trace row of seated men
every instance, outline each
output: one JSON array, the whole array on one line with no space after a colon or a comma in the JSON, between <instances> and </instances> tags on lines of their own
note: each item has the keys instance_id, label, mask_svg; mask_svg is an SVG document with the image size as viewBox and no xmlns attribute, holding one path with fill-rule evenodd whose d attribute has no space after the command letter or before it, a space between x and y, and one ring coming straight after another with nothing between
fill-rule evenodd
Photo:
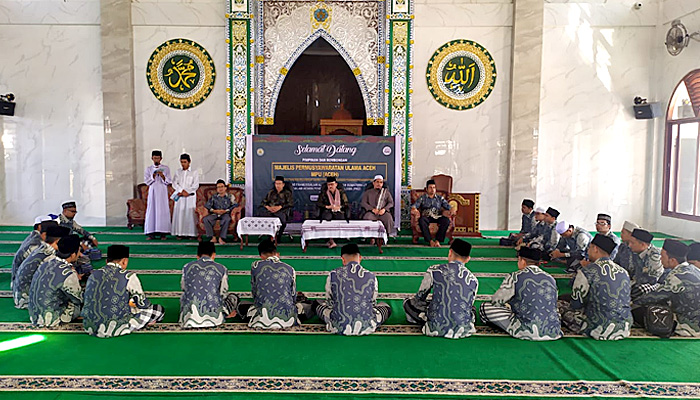
<instances>
[{"instance_id":1,"label":"row of seated men","mask_svg":"<svg viewBox=\"0 0 700 400\"><path fill-rule=\"evenodd\" d=\"M553 340L562 337L561 325L599 340L615 340L628 337L634 320L658 335L675 334L700 337L700 244L687 245L677 240L666 240L660 254L662 265L669 271L653 284L633 284L628 272L609 257L618 247L610 236L597 234L587 246L588 264L580 267L574 278L572 295L559 296L555 280L539 266L544 254L540 249L523 246L518 252L517 270L507 276L490 301L480 306L481 321L495 326L518 338L532 340ZM375 275L361 265L362 257L356 243L341 248L342 266L330 272L326 284L326 302L310 301L296 290L295 270L280 260L275 244L266 239L258 247L261 259L251 266L252 302L242 302L228 291L226 267L216 262L215 244L206 241L199 244L197 259L183 266L180 323L183 328L213 327L238 314L256 329L285 329L317 314L329 331L344 335L363 335L373 333L391 314L391 309L386 303L377 303L378 285ZM91 273L83 290L81 277L73 265L80 255L79 237L71 234L68 228L47 224L38 246L25 253L12 283L16 307L27 308L33 325L52 327L81 317L87 333L100 337L124 335L162 320L165 310L147 299L136 274L126 270L129 262L129 247L117 245L109 246L106 266ZM447 263L431 266L426 272L416 295L403 301L407 322L421 325L425 335L460 339L474 333L475 311L473 306L479 282L466 266L470 259L471 244L456 238L449 249ZM666 305L671 331L663 331L664 326L649 326L650 316L665 317L656 308ZM642 229L634 229L631 238L649 240Z\"/></svg>"}]
</instances>

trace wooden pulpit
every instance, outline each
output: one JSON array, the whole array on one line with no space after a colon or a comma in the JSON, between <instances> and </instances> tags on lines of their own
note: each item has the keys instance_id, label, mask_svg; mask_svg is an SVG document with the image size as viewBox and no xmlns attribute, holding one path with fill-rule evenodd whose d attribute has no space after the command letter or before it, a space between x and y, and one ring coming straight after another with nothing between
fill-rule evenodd
<instances>
[{"instance_id":1,"label":"wooden pulpit","mask_svg":"<svg viewBox=\"0 0 700 400\"><path fill-rule=\"evenodd\" d=\"M351 134L357 136L361 136L362 134L363 120L343 119L320 119L321 135L346 134Z\"/></svg>"}]
</instances>

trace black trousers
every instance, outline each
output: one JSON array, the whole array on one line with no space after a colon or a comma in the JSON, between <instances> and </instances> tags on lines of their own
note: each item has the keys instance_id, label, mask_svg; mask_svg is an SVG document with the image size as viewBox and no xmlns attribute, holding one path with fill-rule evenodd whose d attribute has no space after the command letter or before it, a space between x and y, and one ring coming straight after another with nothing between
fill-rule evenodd
<instances>
[{"instance_id":1,"label":"black trousers","mask_svg":"<svg viewBox=\"0 0 700 400\"><path fill-rule=\"evenodd\" d=\"M287 217L286 210L282 209L275 213L272 213L263 206L259 207L258 215L261 217L276 217L280 219L281 225L280 229L277 235L280 239L285 230L287 223Z\"/></svg>"},{"instance_id":2,"label":"black trousers","mask_svg":"<svg viewBox=\"0 0 700 400\"><path fill-rule=\"evenodd\" d=\"M442 243L445 238L447 230L450 225L450 221L448 217L442 216L438 218L432 218L427 216L419 217L418 223L420 227L421 231L426 242L430 242L432 239L430 234L429 225L431 223L437 223L439 226L436 236L435 240Z\"/></svg>"}]
</instances>

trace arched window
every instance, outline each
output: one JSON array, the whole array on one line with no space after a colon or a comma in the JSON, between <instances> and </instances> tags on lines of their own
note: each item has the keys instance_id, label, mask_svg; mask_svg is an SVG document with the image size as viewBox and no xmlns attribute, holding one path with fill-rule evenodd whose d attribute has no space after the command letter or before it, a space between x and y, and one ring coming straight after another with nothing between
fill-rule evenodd
<instances>
[{"instance_id":1,"label":"arched window","mask_svg":"<svg viewBox=\"0 0 700 400\"><path fill-rule=\"evenodd\" d=\"M677 86L670 101L666 118L666 131L664 173L664 190L662 214L685 219L700 221L700 68L686 75Z\"/></svg>"}]
</instances>

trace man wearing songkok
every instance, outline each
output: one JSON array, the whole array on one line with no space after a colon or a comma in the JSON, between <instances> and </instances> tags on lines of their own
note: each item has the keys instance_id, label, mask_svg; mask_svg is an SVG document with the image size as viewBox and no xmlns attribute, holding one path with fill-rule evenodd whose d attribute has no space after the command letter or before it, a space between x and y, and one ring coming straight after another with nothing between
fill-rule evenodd
<instances>
[{"instance_id":1,"label":"man wearing songkok","mask_svg":"<svg viewBox=\"0 0 700 400\"><path fill-rule=\"evenodd\" d=\"M319 217L322 220L342 220L346 219L346 212L349 206L349 202L344 189L340 188L335 177L327 177L327 181L326 184L327 190L323 191L323 185L322 187L317 200L317 205L320 214ZM333 238L330 238L327 243L329 248L334 248L337 246Z\"/></svg>"},{"instance_id":2,"label":"man wearing songkok","mask_svg":"<svg viewBox=\"0 0 700 400\"><path fill-rule=\"evenodd\" d=\"M694 243L689 246L689 249L687 259L688 263L698 268L700 268L700 243Z\"/></svg>"},{"instance_id":3,"label":"man wearing songkok","mask_svg":"<svg viewBox=\"0 0 700 400\"><path fill-rule=\"evenodd\" d=\"M426 193L417 199L411 208L411 213L419 218L418 223L426 243L429 243L431 247L439 247L444 240L448 229L451 223L449 218L453 213L450 205L445 198L437 194L437 188L434 180L431 179L426 182ZM434 240L431 236L429 228L430 223L438 223L438 230Z\"/></svg>"},{"instance_id":4,"label":"man wearing songkok","mask_svg":"<svg viewBox=\"0 0 700 400\"><path fill-rule=\"evenodd\" d=\"M198 244L197 255L197 260L190 262L183 267L181 285L183 292L180 302L181 307L179 322L183 328L201 328L214 327L223 324L226 318L235 316L239 298L233 293L228 294L228 274L225 266L214 261L216 256L214 243L204 241Z\"/></svg>"},{"instance_id":5,"label":"man wearing songkok","mask_svg":"<svg viewBox=\"0 0 700 400\"><path fill-rule=\"evenodd\" d=\"M176 170L173 178L172 185L174 192L171 197L174 201L172 221L172 234L179 238L188 237L196 237L197 235L195 220L195 210L197 205L196 194L199 184L199 172L191 168L191 157L185 153L180 156L181 169Z\"/></svg>"},{"instance_id":6,"label":"man wearing songkok","mask_svg":"<svg viewBox=\"0 0 700 400\"><path fill-rule=\"evenodd\" d=\"M68 323L79 316L83 297L83 291L79 283L80 278L71 264L76 261L80 253L80 239L76 234L63 237L59 240L56 256L45 261L36 270L29 289L28 308L30 319L33 325L43 327L55 327L62 323Z\"/></svg>"},{"instance_id":7,"label":"man wearing songkok","mask_svg":"<svg viewBox=\"0 0 700 400\"><path fill-rule=\"evenodd\" d=\"M550 259L563 259L567 266L566 271L573 274L580 266L582 261L587 255L587 249L592 237L588 231L580 227L569 224L565 221L559 221L555 227L556 231L560 236L560 239L556 249L550 253Z\"/></svg>"},{"instance_id":8,"label":"man wearing songkok","mask_svg":"<svg viewBox=\"0 0 700 400\"><path fill-rule=\"evenodd\" d=\"M415 296L404 300L403 306L409 323L422 325L422 332L428 336L439 336L454 339L467 337L475 332L474 324L475 318L473 305L478 288L478 281L465 265L470 259L471 244L460 239L456 239L452 242L447 258L449 263L431 266L424 275L420 288ZM432 290L433 296L431 300L426 299Z\"/></svg>"},{"instance_id":9,"label":"man wearing songkok","mask_svg":"<svg viewBox=\"0 0 700 400\"><path fill-rule=\"evenodd\" d=\"M559 242L560 236L556 229L557 219L560 214L559 211L549 206L544 215L544 224L538 236L534 237L527 243L527 247L539 249L543 251L543 260L548 261L550 258L549 254L556 249Z\"/></svg>"},{"instance_id":10,"label":"man wearing songkok","mask_svg":"<svg viewBox=\"0 0 700 400\"><path fill-rule=\"evenodd\" d=\"M86 230L74 220L77 213L77 203L73 200L69 200L61 204L62 211L57 220L59 225L71 229L70 234L76 234L84 241L88 241L93 246L98 246L98 242L94 235Z\"/></svg>"},{"instance_id":11,"label":"man wearing songkok","mask_svg":"<svg viewBox=\"0 0 700 400\"><path fill-rule=\"evenodd\" d=\"M533 231L536 225L537 221L535 220L534 201L530 199L523 199L521 206L522 217L521 222L521 230L517 233L511 233L508 238L501 238L499 242L501 246L513 246L523 237Z\"/></svg>"},{"instance_id":12,"label":"man wearing songkok","mask_svg":"<svg viewBox=\"0 0 700 400\"><path fill-rule=\"evenodd\" d=\"M259 208L258 215L262 217L275 217L279 219L281 223L280 229L277 235L278 243L286 229L288 213L294 204L292 191L285 190L285 178L282 176L276 176L274 183L274 187L269 191L263 200Z\"/></svg>"},{"instance_id":13,"label":"man wearing songkok","mask_svg":"<svg viewBox=\"0 0 700 400\"><path fill-rule=\"evenodd\" d=\"M154 324L162 320L164 315L164 309L161 305L151 304L145 295L139 279L135 273L126 270L129 260L129 247L121 245L113 245L108 248L107 263L103 268L94 271L88 279L85 294L84 308L82 314L84 328L88 334L102 338L121 336Z\"/></svg>"},{"instance_id":14,"label":"man wearing songkok","mask_svg":"<svg viewBox=\"0 0 700 400\"><path fill-rule=\"evenodd\" d=\"M394 217L389 211L394 205L394 201L389 189L384 187L384 179L382 175L376 175L373 180L373 188L366 190L363 194L361 200L361 207L366 211L362 219L374 221L379 221L383 224L388 235L394 235Z\"/></svg>"},{"instance_id":15,"label":"man wearing songkok","mask_svg":"<svg viewBox=\"0 0 700 400\"><path fill-rule=\"evenodd\" d=\"M306 299L301 292L296 293L295 270L289 265L280 261L280 256L276 246L270 239L265 239L258 246L258 251L261 259L252 263L251 270L251 290L253 298L253 302L241 302L238 311L242 318L248 321L249 327L264 329L285 329L300 323L300 318L306 318L311 316L312 309L311 302Z\"/></svg>"},{"instance_id":16,"label":"man wearing songkok","mask_svg":"<svg viewBox=\"0 0 700 400\"><path fill-rule=\"evenodd\" d=\"M640 285L637 289L642 292L641 296L635 299L635 305L643 306L633 311L635 321L643 325L647 305L658 304L670 306L674 315L675 325L675 334L682 336L700 337L700 269L685 260L689 252L689 247L682 242L672 239L666 239L661 254L661 258L664 268L671 270L662 283L658 283L651 285ZM690 256L697 261L699 255L696 249Z\"/></svg>"},{"instance_id":17,"label":"man wearing songkok","mask_svg":"<svg viewBox=\"0 0 700 400\"><path fill-rule=\"evenodd\" d=\"M542 207L537 207L534 211L534 216L533 221L534 225L532 230L518 239L515 245L517 249L530 242L534 238L540 236L543 232L546 225L544 221L545 215L546 210Z\"/></svg>"},{"instance_id":18,"label":"man wearing songkok","mask_svg":"<svg viewBox=\"0 0 700 400\"><path fill-rule=\"evenodd\" d=\"M589 245L589 256L592 263L579 269L575 277L571 295L562 295L558 303L562 324L574 332L583 334L598 340L616 340L623 339L629 336L632 323L632 317L630 309L630 280L626 271L621 267L610 260L609 255L615 248L615 243L611 238L597 233Z\"/></svg>"},{"instance_id":19,"label":"man wearing songkok","mask_svg":"<svg viewBox=\"0 0 700 400\"><path fill-rule=\"evenodd\" d=\"M621 242L620 238L615 235L612 230L611 223L611 216L607 214L601 213L597 215L597 217L595 225L597 233L605 235L611 238L615 242L617 246L610 255L610 258L614 260L617 254Z\"/></svg>"},{"instance_id":20,"label":"man wearing songkok","mask_svg":"<svg viewBox=\"0 0 700 400\"><path fill-rule=\"evenodd\" d=\"M629 246L632 236L632 232L636 229L640 228L638 225L629 221L625 221L622 228L620 236L622 243L620 243L617 249L617 253L614 258L614 262L624 268L632 276L634 269L634 259L638 257L631 249Z\"/></svg>"},{"instance_id":21,"label":"man wearing songkok","mask_svg":"<svg viewBox=\"0 0 700 400\"><path fill-rule=\"evenodd\" d=\"M35 249L39 247L46 237L46 232L49 227L53 226L57 226L57 222L50 220L50 216L40 216L35 219L34 230L23 240L13 258L13 261L11 269L11 286L12 286L18 270L21 264Z\"/></svg>"},{"instance_id":22,"label":"man wearing songkok","mask_svg":"<svg viewBox=\"0 0 700 400\"><path fill-rule=\"evenodd\" d=\"M172 182L170 170L167 165L161 164L162 158L162 152L159 150L152 150L152 157L153 165L148 166L145 170L144 175L144 182L149 186L145 219L144 226L144 232L147 236L147 240L151 240L159 236L165 241L167 235L171 230L171 221L168 192L168 187Z\"/></svg>"},{"instance_id":23,"label":"man wearing songkok","mask_svg":"<svg viewBox=\"0 0 700 400\"><path fill-rule=\"evenodd\" d=\"M29 299L29 291L33 277L37 269L43 262L55 257L59 239L69 235L71 229L56 225L48 227L45 240L24 260L18 269L13 281L12 289L16 309L26 309Z\"/></svg>"},{"instance_id":24,"label":"man wearing songkok","mask_svg":"<svg viewBox=\"0 0 700 400\"><path fill-rule=\"evenodd\" d=\"M205 226L206 235L211 238L211 243L216 243L217 239L214 235L214 226L217 220L220 222L220 232L218 240L218 244L226 244L226 239L228 232L228 227L231 221L231 213L234 208L239 207L233 194L228 193L228 188L224 180L220 179L216 183L216 193L209 198L205 206L209 214L202 219Z\"/></svg>"},{"instance_id":25,"label":"man wearing songkok","mask_svg":"<svg viewBox=\"0 0 700 400\"><path fill-rule=\"evenodd\" d=\"M658 282L664 271L661 261L661 254L659 249L650 243L653 241L653 235L647 231L642 229L635 229L632 233L629 246L635 255L633 258L633 269L630 277L633 285L646 284L654 284Z\"/></svg>"},{"instance_id":26,"label":"man wearing songkok","mask_svg":"<svg viewBox=\"0 0 700 400\"><path fill-rule=\"evenodd\" d=\"M378 285L377 280L374 274L360 265L362 258L357 244L352 243L341 247L341 257L343 266L331 271L326 282L326 301L321 303L315 302L315 312L326 324L326 328L329 332L348 336L367 335L372 333L391 316L391 307L385 303L377 303Z\"/></svg>"},{"instance_id":27,"label":"man wearing songkok","mask_svg":"<svg viewBox=\"0 0 700 400\"><path fill-rule=\"evenodd\" d=\"M490 302L483 302L480 308L480 313L482 322L491 324L505 331L515 338L538 341L554 340L559 339L562 335L560 319L557 309L557 287L555 279L537 266L541 259L541 251L524 247L518 251L518 270L506 276L500 287L492 297Z\"/></svg>"}]
</instances>

